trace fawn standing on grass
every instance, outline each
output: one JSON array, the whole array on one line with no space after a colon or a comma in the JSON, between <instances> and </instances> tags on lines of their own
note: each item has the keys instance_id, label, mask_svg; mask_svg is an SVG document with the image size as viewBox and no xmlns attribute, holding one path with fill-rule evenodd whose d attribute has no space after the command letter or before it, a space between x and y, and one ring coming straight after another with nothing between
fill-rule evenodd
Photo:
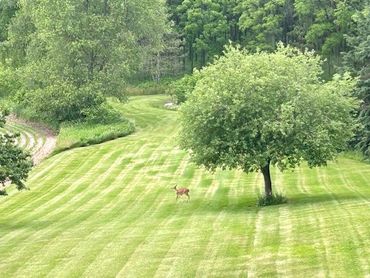
<instances>
[{"instance_id":1,"label":"fawn standing on grass","mask_svg":"<svg viewBox=\"0 0 370 278\"><path fill-rule=\"evenodd\" d=\"M179 196L186 195L188 198L188 202L190 199L189 192L190 190L186 188L181 188L177 189L177 185L175 185L173 189L176 191L176 200L177 200Z\"/></svg>"}]
</instances>

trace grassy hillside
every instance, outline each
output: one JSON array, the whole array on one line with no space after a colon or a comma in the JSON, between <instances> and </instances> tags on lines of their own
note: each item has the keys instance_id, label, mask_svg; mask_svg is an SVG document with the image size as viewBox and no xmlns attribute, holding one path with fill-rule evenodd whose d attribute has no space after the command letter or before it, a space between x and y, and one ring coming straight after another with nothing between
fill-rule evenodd
<instances>
[{"instance_id":1,"label":"grassy hillside","mask_svg":"<svg viewBox=\"0 0 370 278\"><path fill-rule=\"evenodd\" d=\"M28 182L29 192L17 192L9 190L9 197L0 199L0 277L234 277L302 277L330 276L335 277L362 277L370 275L370 185L370 165L348 159L341 159L325 168L311 169L304 167L285 173L273 171L275 189L284 192L290 200L288 204L262 208L255 207L256 196L262 189L262 177L256 174L246 175L237 171L219 171L212 175L190 163L187 154L177 148L178 117L176 112L159 109L165 97L159 96L135 97L128 105L114 104L136 123L137 131L130 136L98 145L63 152L41 163L32 173ZM191 201L175 201L175 192L170 189L175 183L190 188Z\"/></svg>"}]
</instances>

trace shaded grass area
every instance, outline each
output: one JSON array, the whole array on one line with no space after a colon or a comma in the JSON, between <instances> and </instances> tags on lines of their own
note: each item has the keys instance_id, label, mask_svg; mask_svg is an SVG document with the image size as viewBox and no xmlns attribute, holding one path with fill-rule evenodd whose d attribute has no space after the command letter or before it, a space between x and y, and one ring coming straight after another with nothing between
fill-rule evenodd
<instances>
[{"instance_id":1,"label":"shaded grass area","mask_svg":"<svg viewBox=\"0 0 370 278\"><path fill-rule=\"evenodd\" d=\"M365 277L370 274L370 230L369 211L370 205L370 165L344 157L324 168L313 169L303 166L295 170L282 173L272 168L274 190L288 196L289 202L278 206L256 208L257 194L263 192L263 177L257 174L246 175L238 171L216 171L213 175L190 163L188 155L177 147L178 113L158 108L158 104L166 99L162 96L134 97L128 104L113 104L137 124L138 131L129 136L97 145L65 151L50 158L34 169L28 181L29 192L9 191L9 197L0 198L0 272L3 277L255 277L316 277L321 276L344 277ZM172 188L175 183L190 188L191 202L182 199L177 202Z\"/></svg>"}]
</instances>

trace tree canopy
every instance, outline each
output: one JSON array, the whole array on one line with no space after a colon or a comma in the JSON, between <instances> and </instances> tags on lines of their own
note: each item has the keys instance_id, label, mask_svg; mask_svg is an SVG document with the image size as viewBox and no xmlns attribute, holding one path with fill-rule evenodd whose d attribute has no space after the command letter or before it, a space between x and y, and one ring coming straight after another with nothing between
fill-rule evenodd
<instances>
[{"instance_id":1,"label":"tree canopy","mask_svg":"<svg viewBox=\"0 0 370 278\"><path fill-rule=\"evenodd\" d=\"M21 106L30 108L43 119L52 119L58 122L85 118L89 110L103 105L106 96L114 95L124 100L123 89L129 75L141 62L141 56L150 49L155 52L162 47L163 34L167 29L166 14L164 4L161 0L149 1L103 1L93 0L77 1L73 0L61 1L40 0L34 1L27 1L19 0L19 10L9 26L8 40L4 44L7 58L6 64L14 69L14 73L18 78L20 87L16 91L16 100Z\"/></svg>"},{"instance_id":2,"label":"tree canopy","mask_svg":"<svg viewBox=\"0 0 370 278\"><path fill-rule=\"evenodd\" d=\"M214 54L221 54L223 45L229 40L242 45L252 51L259 49L271 51L275 49L277 42L281 41L286 44L291 44L302 49L307 48L314 49L327 60L325 64L326 73L329 77L335 73L335 67L341 63L340 54L349 50L344 35L350 33L355 25L351 16L363 8L367 0L344 1L314 0L310 1L302 0L279 0L275 1L255 0L187 0L183 1L173 0L167 0L171 17L174 21L178 31L185 38L184 48L189 58L190 67L202 67L213 60Z\"/></svg>"},{"instance_id":3,"label":"tree canopy","mask_svg":"<svg viewBox=\"0 0 370 278\"><path fill-rule=\"evenodd\" d=\"M184 149L189 150L194 162L212 170L218 167L224 168L236 168L248 172L261 170L265 178L265 193L270 196L272 192L269 165L275 165L282 170L295 167L305 160L310 167L324 165L338 153L346 148L347 142L353 134L355 123L352 114L358 103L351 95L356 82L347 74L343 76L336 76L332 81L324 82L320 79L322 72L320 59L311 52L303 53L294 48L285 47L280 44L274 53L259 52L255 54L251 54L244 50L228 47L224 55L203 70L193 92L181 109L182 120L181 145Z\"/></svg>"}]
</instances>

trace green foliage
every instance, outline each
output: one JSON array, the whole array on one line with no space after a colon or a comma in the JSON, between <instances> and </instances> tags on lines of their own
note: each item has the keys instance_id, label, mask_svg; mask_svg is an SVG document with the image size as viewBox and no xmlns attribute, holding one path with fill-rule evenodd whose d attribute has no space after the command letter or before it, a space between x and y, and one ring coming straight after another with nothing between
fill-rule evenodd
<instances>
[{"instance_id":1,"label":"green foliage","mask_svg":"<svg viewBox=\"0 0 370 278\"><path fill-rule=\"evenodd\" d=\"M21 87L18 91L16 99L21 106L26 107L33 111L35 115L43 120L49 119L60 122L86 118L85 112L90 108L94 110L104 104L106 96L120 96L120 100L126 100L122 93L125 85L125 81L140 61L142 54L150 48L158 48L161 40L166 22L164 7L161 1L130 1L122 5L122 1L60 1L39 0L35 1L20 1L20 9L10 27L9 39L5 45L8 51L8 64L16 68L19 73ZM156 32L151 29L157 27Z\"/></svg>"},{"instance_id":2,"label":"green foliage","mask_svg":"<svg viewBox=\"0 0 370 278\"><path fill-rule=\"evenodd\" d=\"M199 79L200 75L199 71L195 71L192 75L186 75L182 78L173 82L170 86L168 93L174 98L177 104L181 104L181 103L185 102L189 95L191 94L195 87L196 83Z\"/></svg>"},{"instance_id":3,"label":"green foliage","mask_svg":"<svg viewBox=\"0 0 370 278\"><path fill-rule=\"evenodd\" d=\"M149 81L139 83L141 84L133 85L128 85L125 89L125 93L129 96L150 95L156 95L163 94L167 91L169 90L169 85L172 81L164 79L159 82Z\"/></svg>"},{"instance_id":4,"label":"green foliage","mask_svg":"<svg viewBox=\"0 0 370 278\"><path fill-rule=\"evenodd\" d=\"M292 31L294 22L293 19L294 14L293 9L292 2L288 0L269 1L257 0L242 0L237 8L241 11L241 15L239 19L239 24L242 31L247 32L245 40L245 44L248 49L254 50L258 48L264 50L271 50L275 49L277 41L282 41L288 44L288 33Z\"/></svg>"},{"instance_id":5,"label":"green foliage","mask_svg":"<svg viewBox=\"0 0 370 278\"><path fill-rule=\"evenodd\" d=\"M3 65L0 62L0 98L6 98L13 95L12 94L19 88L19 83L18 79L16 75L12 69Z\"/></svg>"},{"instance_id":6,"label":"green foliage","mask_svg":"<svg viewBox=\"0 0 370 278\"><path fill-rule=\"evenodd\" d=\"M69 121L79 119L86 119L90 111L105 109L101 107L105 102L105 97L92 88L82 87L78 88L69 82L56 82L45 87L36 89L31 91L26 91L24 87L17 93L16 100L18 105L28 111L35 118L44 122L54 122L57 124L65 121Z\"/></svg>"},{"instance_id":7,"label":"green foliage","mask_svg":"<svg viewBox=\"0 0 370 278\"><path fill-rule=\"evenodd\" d=\"M257 206L261 207L275 205L283 204L288 202L287 198L283 195L280 193L275 193L271 195L266 195L258 196L257 205Z\"/></svg>"},{"instance_id":8,"label":"green foliage","mask_svg":"<svg viewBox=\"0 0 370 278\"><path fill-rule=\"evenodd\" d=\"M320 78L322 72L319 58L310 52L302 53L297 49L279 45L278 50L270 54L261 51L253 55L243 50L228 47L224 57L219 58L215 63L202 70L200 79L196 84L194 91L182 107L182 128L180 138L182 148L189 150L194 162L211 170L221 167L222 169L233 168L240 168L246 172L258 171L268 164L276 165L282 170L295 167L305 159L310 167L324 165L338 153L346 148L347 142L353 134L356 123L352 116L354 109L358 106L358 102L350 96L356 83L347 75L335 77L332 81L324 83Z\"/></svg>"},{"instance_id":9,"label":"green foliage","mask_svg":"<svg viewBox=\"0 0 370 278\"><path fill-rule=\"evenodd\" d=\"M354 29L353 33L346 36L346 40L351 48L348 52L344 54L344 69L350 71L355 75L360 77L355 95L363 101L359 113L359 118L364 127L358 131L356 140L357 146L367 158L370 158L370 35L370 5L368 5L362 10L355 14L353 18L356 24L356 29Z\"/></svg>"},{"instance_id":10,"label":"green foliage","mask_svg":"<svg viewBox=\"0 0 370 278\"><path fill-rule=\"evenodd\" d=\"M0 3L0 42L4 41L6 40L8 36L7 31L8 26L12 18L15 14L18 9L18 8L17 4L18 0L1 0Z\"/></svg>"},{"instance_id":11,"label":"green foliage","mask_svg":"<svg viewBox=\"0 0 370 278\"><path fill-rule=\"evenodd\" d=\"M134 132L135 128L134 124L128 120L121 117L120 120L114 120L116 121L102 123L96 122L65 123L61 125L59 134L58 135L56 148L54 153L62 152L61 151L78 147L82 147L97 144L122 137L126 136Z\"/></svg>"},{"instance_id":12,"label":"green foliage","mask_svg":"<svg viewBox=\"0 0 370 278\"><path fill-rule=\"evenodd\" d=\"M192 71L194 67L204 67L208 61L212 60L213 56L221 52L224 44L228 42L228 32L229 28L227 16L226 15L224 9L229 7L230 3L226 5L224 1L218 0L208 1L210 0L186 0L181 2L169 1L170 9L172 12L172 17L177 24L180 33L184 35L187 53L191 63L190 67Z\"/></svg>"},{"instance_id":13,"label":"green foliage","mask_svg":"<svg viewBox=\"0 0 370 278\"><path fill-rule=\"evenodd\" d=\"M171 16L175 23L179 33L183 33L185 41L184 49L188 55L190 63L190 68L201 67L213 60L213 55L222 53L222 45L229 40L242 46L253 52L259 49L270 51L276 50L276 43L281 41L285 44L290 44L302 49L306 48L315 50L326 59L325 65L325 74L329 79L335 72L335 67L341 64L340 53L349 50L343 35L354 29L354 23L351 17L357 10L361 10L368 0L358 0L350 1L340 0L336 1L324 0L278 0L274 1L256 0L235 0L231 1L219 0L197 0L173 1L167 0Z\"/></svg>"},{"instance_id":14,"label":"green foliage","mask_svg":"<svg viewBox=\"0 0 370 278\"><path fill-rule=\"evenodd\" d=\"M183 60L184 56L182 48L182 41L180 36L174 28L169 28L164 32L160 47L155 48L149 50L139 70L139 74L147 79L149 78L157 83L162 83L162 79L177 76L183 72Z\"/></svg>"},{"instance_id":15,"label":"green foliage","mask_svg":"<svg viewBox=\"0 0 370 278\"><path fill-rule=\"evenodd\" d=\"M2 188L0 188L0 195L6 195L5 186L9 183L15 184L18 190L27 189L24 183L28 176L28 174L31 169L33 164L28 153L25 152L15 144L15 139L19 136L16 134L12 134L2 133L0 136L0 184L2 184ZM7 111L2 111L0 117L0 127L3 127L5 123L5 116L7 115Z\"/></svg>"}]
</instances>

